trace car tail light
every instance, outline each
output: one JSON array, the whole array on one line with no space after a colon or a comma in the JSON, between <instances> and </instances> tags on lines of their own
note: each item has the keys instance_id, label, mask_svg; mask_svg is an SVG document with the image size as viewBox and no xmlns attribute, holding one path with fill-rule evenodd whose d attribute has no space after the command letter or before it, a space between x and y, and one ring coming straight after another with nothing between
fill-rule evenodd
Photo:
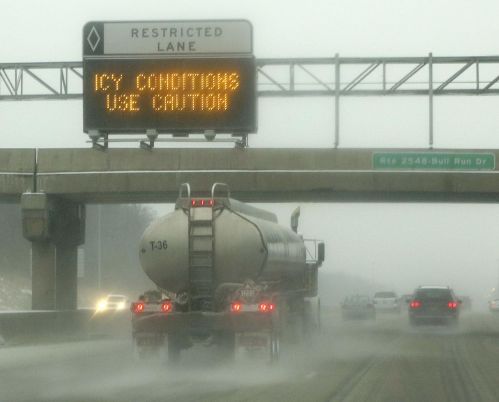
<instances>
[{"instance_id":1,"label":"car tail light","mask_svg":"<svg viewBox=\"0 0 499 402\"><path fill-rule=\"evenodd\" d=\"M421 301L417 300L412 300L410 304L410 308L415 309L420 308L421 306Z\"/></svg>"},{"instance_id":2,"label":"car tail light","mask_svg":"<svg viewBox=\"0 0 499 402\"><path fill-rule=\"evenodd\" d=\"M230 311L236 313L242 311L242 303L237 301L236 302L232 302L230 306Z\"/></svg>"},{"instance_id":3,"label":"car tail light","mask_svg":"<svg viewBox=\"0 0 499 402\"><path fill-rule=\"evenodd\" d=\"M274 304L270 302L263 302L259 304L258 307L259 312L267 313L271 312L275 310L275 304Z\"/></svg>"},{"instance_id":4,"label":"car tail light","mask_svg":"<svg viewBox=\"0 0 499 402\"><path fill-rule=\"evenodd\" d=\"M456 309L458 305L459 304L455 301L449 301L448 304L448 308L451 309Z\"/></svg>"},{"instance_id":5,"label":"car tail light","mask_svg":"<svg viewBox=\"0 0 499 402\"><path fill-rule=\"evenodd\" d=\"M162 312L167 313L168 313L172 312L173 308L173 305L171 301L163 301L160 307Z\"/></svg>"},{"instance_id":6,"label":"car tail light","mask_svg":"<svg viewBox=\"0 0 499 402\"><path fill-rule=\"evenodd\" d=\"M134 302L136 303L132 303L131 308L132 312L136 314L139 314L143 312L145 308L145 303L141 302Z\"/></svg>"}]
</instances>

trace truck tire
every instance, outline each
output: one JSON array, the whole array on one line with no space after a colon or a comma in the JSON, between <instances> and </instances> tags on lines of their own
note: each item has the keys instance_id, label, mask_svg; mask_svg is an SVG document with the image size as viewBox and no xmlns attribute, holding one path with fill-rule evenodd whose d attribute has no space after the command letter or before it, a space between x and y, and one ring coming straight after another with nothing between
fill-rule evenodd
<instances>
[{"instance_id":1,"label":"truck tire","mask_svg":"<svg viewBox=\"0 0 499 402\"><path fill-rule=\"evenodd\" d=\"M236 338L236 334L232 331L222 331L217 335L218 339L217 341L220 352L220 356L223 361L229 362L235 360Z\"/></svg>"},{"instance_id":2,"label":"truck tire","mask_svg":"<svg viewBox=\"0 0 499 402\"><path fill-rule=\"evenodd\" d=\"M181 340L180 340L178 335L176 334L170 333L167 337L167 359L169 363L176 363L180 360L181 344Z\"/></svg>"},{"instance_id":3,"label":"truck tire","mask_svg":"<svg viewBox=\"0 0 499 402\"><path fill-rule=\"evenodd\" d=\"M158 358L161 347L161 342L159 339L157 345L154 344L150 345L144 345L140 343L138 337L133 337L132 342L132 348L133 356L134 360L146 360L156 358Z\"/></svg>"},{"instance_id":4,"label":"truck tire","mask_svg":"<svg viewBox=\"0 0 499 402\"><path fill-rule=\"evenodd\" d=\"M275 364L279 361L280 355L280 338L278 334L273 332L270 336L270 362L271 364Z\"/></svg>"},{"instance_id":5,"label":"truck tire","mask_svg":"<svg viewBox=\"0 0 499 402\"><path fill-rule=\"evenodd\" d=\"M137 361L144 360L145 358L145 354L143 349L144 348L137 344L139 343L135 337L132 340L132 348L133 360Z\"/></svg>"},{"instance_id":6,"label":"truck tire","mask_svg":"<svg viewBox=\"0 0 499 402\"><path fill-rule=\"evenodd\" d=\"M305 298L304 303L304 320L306 328L306 332L309 334L317 333L320 332L321 326L321 310L320 299L317 295L316 297Z\"/></svg>"}]
</instances>

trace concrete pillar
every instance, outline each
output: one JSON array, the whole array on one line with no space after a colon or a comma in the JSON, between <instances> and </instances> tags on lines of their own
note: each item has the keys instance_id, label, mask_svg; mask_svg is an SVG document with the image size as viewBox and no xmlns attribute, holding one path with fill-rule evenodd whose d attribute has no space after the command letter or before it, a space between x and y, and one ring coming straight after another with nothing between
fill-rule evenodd
<instances>
[{"instance_id":1,"label":"concrete pillar","mask_svg":"<svg viewBox=\"0 0 499 402\"><path fill-rule=\"evenodd\" d=\"M77 308L77 245L59 244L56 247L56 271L55 284L55 301L57 310L73 310Z\"/></svg>"},{"instance_id":2,"label":"concrete pillar","mask_svg":"<svg viewBox=\"0 0 499 402\"><path fill-rule=\"evenodd\" d=\"M77 246L84 242L85 215L85 206L68 201L47 196L43 193L24 193L21 199L23 218L23 236L32 242L32 309L65 310L77 308Z\"/></svg>"},{"instance_id":3,"label":"concrete pillar","mask_svg":"<svg viewBox=\"0 0 499 402\"><path fill-rule=\"evenodd\" d=\"M55 274L56 248L50 241L32 241L32 310L54 310L56 305L55 296Z\"/></svg>"}]
</instances>

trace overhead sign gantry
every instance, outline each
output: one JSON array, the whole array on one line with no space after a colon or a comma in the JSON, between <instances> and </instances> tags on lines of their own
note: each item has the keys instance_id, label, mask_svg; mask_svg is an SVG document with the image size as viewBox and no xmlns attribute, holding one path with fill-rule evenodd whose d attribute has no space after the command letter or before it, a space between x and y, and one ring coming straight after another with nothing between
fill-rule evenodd
<instances>
[{"instance_id":1,"label":"overhead sign gantry","mask_svg":"<svg viewBox=\"0 0 499 402\"><path fill-rule=\"evenodd\" d=\"M256 68L253 50L251 24L245 20L215 20L211 21L146 21L124 22L89 22L83 28L83 121L84 129L96 144L101 137L107 139L108 134L123 134L146 133L152 146L158 135L162 133L184 136L200 132L210 139L217 133L228 133L246 139L247 134L256 132Z\"/></svg>"}]
</instances>

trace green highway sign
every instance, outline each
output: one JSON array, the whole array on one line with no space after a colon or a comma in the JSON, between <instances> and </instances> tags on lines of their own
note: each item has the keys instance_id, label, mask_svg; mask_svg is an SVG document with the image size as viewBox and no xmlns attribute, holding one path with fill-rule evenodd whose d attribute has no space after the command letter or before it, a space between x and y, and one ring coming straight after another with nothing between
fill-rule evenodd
<instances>
[{"instance_id":1,"label":"green highway sign","mask_svg":"<svg viewBox=\"0 0 499 402\"><path fill-rule=\"evenodd\" d=\"M373 152L373 169L378 170L475 170L495 170L495 155L491 153L470 153L448 152Z\"/></svg>"}]
</instances>

